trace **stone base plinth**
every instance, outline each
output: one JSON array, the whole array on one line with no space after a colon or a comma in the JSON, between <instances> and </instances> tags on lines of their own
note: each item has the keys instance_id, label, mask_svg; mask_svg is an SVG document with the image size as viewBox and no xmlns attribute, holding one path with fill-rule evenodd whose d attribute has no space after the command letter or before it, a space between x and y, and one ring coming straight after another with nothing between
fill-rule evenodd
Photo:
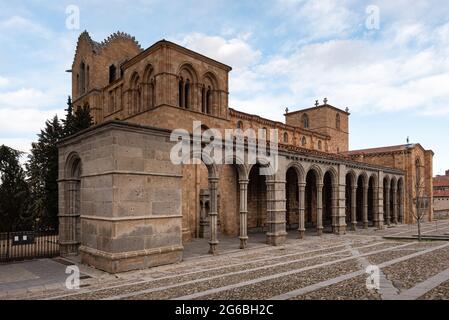
<instances>
[{"instance_id":1,"label":"stone base plinth","mask_svg":"<svg viewBox=\"0 0 449 320\"><path fill-rule=\"evenodd\" d=\"M79 250L81 255L81 262L88 265L110 273L119 273L133 270L137 270L164 265L180 262L182 260L183 252L183 246L177 246L165 247L154 249L137 251L122 253L112 253L104 252L94 249L82 246Z\"/></svg>"},{"instance_id":2,"label":"stone base plinth","mask_svg":"<svg viewBox=\"0 0 449 320\"><path fill-rule=\"evenodd\" d=\"M268 233L266 235L266 243L273 246L279 246L285 244L286 240L287 233L280 233L276 234Z\"/></svg>"}]
</instances>

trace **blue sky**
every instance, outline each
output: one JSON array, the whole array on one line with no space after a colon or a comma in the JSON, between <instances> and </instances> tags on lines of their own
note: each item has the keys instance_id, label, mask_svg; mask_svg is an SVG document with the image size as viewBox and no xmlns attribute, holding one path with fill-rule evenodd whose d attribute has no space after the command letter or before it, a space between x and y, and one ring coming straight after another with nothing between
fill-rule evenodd
<instances>
[{"instance_id":1,"label":"blue sky","mask_svg":"<svg viewBox=\"0 0 449 320\"><path fill-rule=\"evenodd\" d=\"M163 37L233 66L230 81L230 107L282 121L285 108L292 110L312 106L315 100L329 98L329 103L343 109L349 107L351 114L350 148L355 149L405 143L407 137L435 151L434 174L440 174L449 168L449 147L447 129L449 125L449 4L445 1L368 1L294 0L238 1L213 0L203 1L116 0L108 1L47 1L43 0L13 1L0 0L0 142L27 152L46 119L56 114L63 115L67 96L70 92L70 77L64 71L70 68L78 35L85 28L97 42L118 30L132 34L145 48ZM70 4L80 8L80 30L66 29L66 8ZM373 4L379 13L379 29L366 27L373 11L366 10Z\"/></svg>"}]
</instances>

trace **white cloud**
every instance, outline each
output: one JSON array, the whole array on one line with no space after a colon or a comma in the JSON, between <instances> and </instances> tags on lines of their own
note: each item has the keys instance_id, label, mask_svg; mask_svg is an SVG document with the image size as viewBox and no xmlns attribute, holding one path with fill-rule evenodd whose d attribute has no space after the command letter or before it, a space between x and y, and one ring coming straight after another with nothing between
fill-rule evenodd
<instances>
[{"instance_id":1,"label":"white cloud","mask_svg":"<svg viewBox=\"0 0 449 320\"><path fill-rule=\"evenodd\" d=\"M6 137L12 134L24 134L33 135L39 133L40 129L44 128L45 121L52 118L57 114L60 119L64 114L63 110L59 109L45 110L41 110L29 108L18 108L12 109L8 108L0 109L0 137Z\"/></svg>"},{"instance_id":2,"label":"white cloud","mask_svg":"<svg viewBox=\"0 0 449 320\"><path fill-rule=\"evenodd\" d=\"M234 68L245 68L258 62L261 56L261 52L252 48L247 42L250 34L243 34L238 37L228 39L218 36L210 36L199 33L191 33L185 35L178 39L173 40L194 51L196 51L209 57L231 66Z\"/></svg>"},{"instance_id":3,"label":"white cloud","mask_svg":"<svg viewBox=\"0 0 449 320\"><path fill-rule=\"evenodd\" d=\"M0 22L0 29L2 32L25 33L32 33L39 36L47 38L51 37L52 33L49 29L33 21L20 16L13 16L8 19Z\"/></svg>"},{"instance_id":4,"label":"white cloud","mask_svg":"<svg viewBox=\"0 0 449 320\"><path fill-rule=\"evenodd\" d=\"M56 102L56 98L50 94L44 92L33 88L24 88L13 91L4 92L0 93L0 110L4 108L11 107L26 107L41 108L50 106Z\"/></svg>"},{"instance_id":5,"label":"white cloud","mask_svg":"<svg viewBox=\"0 0 449 320\"><path fill-rule=\"evenodd\" d=\"M10 83L9 79L8 79L4 77L0 76L0 88L6 86Z\"/></svg>"}]
</instances>

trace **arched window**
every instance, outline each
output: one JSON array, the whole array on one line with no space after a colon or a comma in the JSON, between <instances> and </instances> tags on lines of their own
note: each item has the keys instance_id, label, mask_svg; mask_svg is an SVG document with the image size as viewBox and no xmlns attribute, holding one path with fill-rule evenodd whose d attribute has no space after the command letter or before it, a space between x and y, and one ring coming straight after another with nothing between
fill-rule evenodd
<instances>
[{"instance_id":1,"label":"arched window","mask_svg":"<svg viewBox=\"0 0 449 320\"><path fill-rule=\"evenodd\" d=\"M239 129L243 130L243 122L242 121L238 121L237 124L237 129Z\"/></svg>"},{"instance_id":2,"label":"arched window","mask_svg":"<svg viewBox=\"0 0 449 320\"><path fill-rule=\"evenodd\" d=\"M155 82L156 81L152 80L149 87L149 95L150 101L149 103L150 107L154 107L155 105L155 99L156 101L155 92Z\"/></svg>"},{"instance_id":3,"label":"arched window","mask_svg":"<svg viewBox=\"0 0 449 320\"><path fill-rule=\"evenodd\" d=\"M86 67L84 62L82 62L80 66L80 95L84 94L86 89Z\"/></svg>"},{"instance_id":4,"label":"arched window","mask_svg":"<svg viewBox=\"0 0 449 320\"><path fill-rule=\"evenodd\" d=\"M336 129L339 130L340 130L341 124L340 114L337 114L336 117Z\"/></svg>"},{"instance_id":5,"label":"arched window","mask_svg":"<svg viewBox=\"0 0 449 320\"><path fill-rule=\"evenodd\" d=\"M187 109L191 108L190 107L190 81L191 80L187 79L185 84L184 93L184 107Z\"/></svg>"},{"instance_id":6,"label":"arched window","mask_svg":"<svg viewBox=\"0 0 449 320\"><path fill-rule=\"evenodd\" d=\"M285 132L283 137L284 143L288 143L289 141L289 137L287 132Z\"/></svg>"},{"instance_id":7,"label":"arched window","mask_svg":"<svg viewBox=\"0 0 449 320\"><path fill-rule=\"evenodd\" d=\"M179 107L183 108L184 106L184 82L182 78L180 78L178 88L179 103Z\"/></svg>"},{"instance_id":8,"label":"arched window","mask_svg":"<svg viewBox=\"0 0 449 320\"><path fill-rule=\"evenodd\" d=\"M307 142L305 137L303 136L301 140L301 144L303 147L306 146Z\"/></svg>"},{"instance_id":9,"label":"arched window","mask_svg":"<svg viewBox=\"0 0 449 320\"><path fill-rule=\"evenodd\" d=\"M212 95L211 89L210 86L207 90L206 95L206 112L207 114L211 114Z\"/></svg>"},{"instance_id":10,"label":"arched window","mask_svg":"<svg viewBox=\"0 0 449 320\"><path fill-rule=\"evenodd\" d=\"M89 90L90 82L90 69L88 65L87 64L86 75L86 86L85 91L88 91Z\"/></svg>"},{"instance_id":11,"label":"arched window","mask_svg":"<svg viewBox=\"0 0 449 320\"><path fill-rule=\"evenodd\" d=\"M322 150L322 143L319 139L318 144L318 150Z\"/></svg>"},{"instance_id":12,"label":"arched window","mask_svg":"<svg viewBox=\"0 0 449 320\"><path fill-rule=\"evenodd\" d=\"M116 69L115 65L111 65L109 68L109 83L111 83L115 81L116 79Z\"/></svg>"},{"instance_id":13,"label":"arched window","mask_svg":"<svg viewBox=\"0 0 449 320\"><path fill-rule=\"evenodd\" d=\"M131 114L136 113L141 111L141 94L140 79L138 74L137 73L133 75L131 82L130 90L131 98L131 108L130 112Z\"/></svg>"},{"instance_id":14,"label":"arched window","mask_svg":"<svg viewBox=\"0 0 449 320\"><path fill-rule=\"evenodd\" d=\"M304 114L302 117L302 121L303 127L304 129L308 129L310 125L309 120L309 118L307 114Z\"/></svg>"}]
</instances>

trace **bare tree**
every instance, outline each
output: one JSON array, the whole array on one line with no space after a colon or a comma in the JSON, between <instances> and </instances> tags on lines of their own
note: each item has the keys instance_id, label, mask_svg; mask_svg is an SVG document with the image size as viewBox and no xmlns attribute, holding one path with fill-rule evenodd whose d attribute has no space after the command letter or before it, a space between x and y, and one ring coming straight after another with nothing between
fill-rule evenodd
<instances>
[{"instance_id":1,"label":"bare tree","mask_svg":"<svg viewBox=\"0 0 449 320\"><path fill-rule=\"evenodd\" d=\"M424 181L421 177L417 175L416 179L415 188L415 198L413 198L413 194L411 191L409 196L410 200L409 203L411 215L416 219L418 227L418 240L420 241L422 240L421 229L421 224L428 210L429 206L430 197L425 194ZM413 206L415 206L415 210L413 210Z\"/></svg>"}]
</instances>

